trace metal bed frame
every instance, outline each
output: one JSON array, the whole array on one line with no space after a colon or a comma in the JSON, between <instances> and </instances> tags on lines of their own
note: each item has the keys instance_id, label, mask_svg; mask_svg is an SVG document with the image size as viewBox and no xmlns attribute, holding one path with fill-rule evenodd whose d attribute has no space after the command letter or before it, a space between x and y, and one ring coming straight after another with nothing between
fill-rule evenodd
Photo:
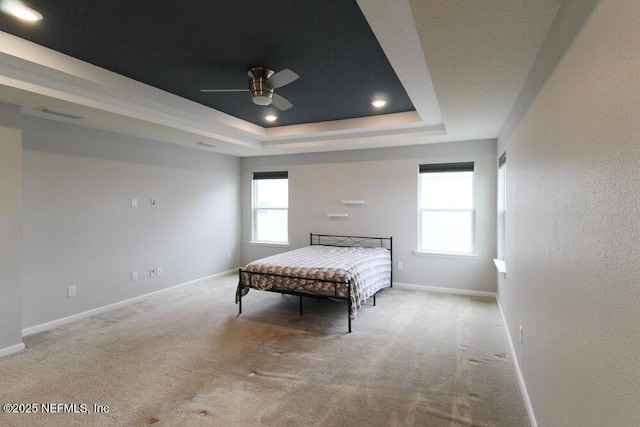
<instances>
[{"instance_id":1,"label":"metal bed frame","mask_svg":"<svg viewBox=\"0 0 640 427\"><path fill-rule=\"evenodd\" d=\"M352 333L351 318L351 311L352 307L351 294L351 284L350 280L344 281L326 280L295 276L267 273L246 271L241 268L239 270L238 298L239 310L238 315L242 314L242 301L244 289L256 289L248 285L243 284L243 274L248 276L247 282L251 284L251 277L254 275L285 278L295 281L298 280L308 282L329 283L333 283L334 290L333 294L305 292L288 289L273 288L266 291L284 294L299 296L299 312L302 317L303 313L303 308L302 297L310 297L319 299L330 299L347 300L348 333ZM310 246L316 245L340 247L364 247L368 248L381 247L389 250L391 267L390 278L390 287L393 287L393 262L392 237L371 237L318 234L310 233ZM342 297L338 295L338 285L345 285L349 288L347 297ZM372 295L373 297L373 306L376 306L376 295L378 291Z\"/></svg>"}]
</instances>

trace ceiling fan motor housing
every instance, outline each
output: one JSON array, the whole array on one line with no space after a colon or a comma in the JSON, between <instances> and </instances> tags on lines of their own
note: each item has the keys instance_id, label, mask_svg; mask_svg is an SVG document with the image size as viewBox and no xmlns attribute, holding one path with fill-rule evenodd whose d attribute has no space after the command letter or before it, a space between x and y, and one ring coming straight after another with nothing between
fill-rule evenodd
<instances>
[{"instance_id":1,"label":"ceiling fan motor housing","mask_svg":"<svg viewBox=\"0 0 640 427\"><path fill-rule=\"evenodd\" d=\"M250 78L249 83L252 99L253 102L257 105L265 106L271 104L274 92L274 88L269 88L266 84L267 80L274 74L274 71L263 67L254 67L249 70L248 74Z\"/></svg>"}]
</instances>

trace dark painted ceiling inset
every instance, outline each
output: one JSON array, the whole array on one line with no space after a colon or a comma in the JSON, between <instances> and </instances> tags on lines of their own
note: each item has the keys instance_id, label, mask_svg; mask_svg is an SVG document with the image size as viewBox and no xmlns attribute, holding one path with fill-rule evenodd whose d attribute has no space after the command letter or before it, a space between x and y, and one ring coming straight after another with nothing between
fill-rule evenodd
<instances>
[{"instance_id":1,"label":"dark painted ceiling inset","mask_svg":"<svg viewBox=\"0 0 640 427\"><path fill-rule=\"evenodd\" d=\"M355 1L349 0L302 1L296 0L200 0L178 1L123 0L103 1L69 0L30 0L28 5L42 13L45 19L34 25L25 25L4 14L0 14L0 30L20 37L155 87L262 126L271 126L262 119L267 111L275 111L272 106L262 107L253 104L248 93L201 93L200 88L247 88L247 70L254 66L264 66L277 71L288 67L300 75L300 79L275 91L293 103L294 107L278 114L277 126L362 117L415 110ZM389 101L384 110L376 111L370 104L372 97L379 94L387 97Z\"/></svg>"}]
</instances>

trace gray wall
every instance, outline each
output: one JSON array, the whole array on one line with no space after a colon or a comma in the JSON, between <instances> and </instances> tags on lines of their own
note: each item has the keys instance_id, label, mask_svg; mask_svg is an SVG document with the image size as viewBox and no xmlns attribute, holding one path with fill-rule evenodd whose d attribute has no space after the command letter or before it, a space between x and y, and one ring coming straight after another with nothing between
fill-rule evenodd
<instances>
[{"instance_id":1,"label":"gray wall","mask_svg":"<svg viewBox=\"0 0 640 427\"><path fill-rule=\"evenodd\" d=\"M23 303L22 327L27 328L231 269L239 266L240 212L240 162L238 158L54 122L25 117L23 123L23 151L22 155L24 200ZM149 269L162 266L162 275L150 278ZM66 297L69 285L77 286L77 297ZM130 273L138 270L139 279L132 282ZM138 208L132 208L131 199L138 198ZM150 198L157 199L157 206L151 207Z\"/></svg>"},{"instance_id":2,"label":"gray wall","mask_svg":"<svg viewBox=\"0 0 640 427\"><path fill-rule=\"evenodd\" d=\"M19 108L5 104L0 104L0 355L23 350L21 320L22 295L21 291L22 273L21 265L22 251L22 186L20 112Z\"/></svg>"},{"instance_id":3,"label":"gray wall","mask_svg":"<svg viewBox=\"0 0 640 427\"><path fill-rule=\"evenodd\" d=\"M243 223L242 258L244 263L285 250L307 245L310 232L372 236L392 236L394 247L394 282L484 292L496 292L496 273L492 260L495 256L496 214L496 140L484 140L397 148L246 158L242 160ZM458 161L476 161L476 214L477 224L476 243L478 256L471 258L443 256L418 256L414 254L417 243L417 172L419 163L432 162L453 162ZM252 171L288 170L290 198L289 215L290 248L275 248L249 244L251 227L251 183ZM340 201L344 199L365 199L363 207L344 207ZM325 215L330 212L345 212L349 214L348 220L331 220ZM403 271L397 271L397 260L404 263Z\"/></svg>"},{"instance_id":4,"label":"gray wall","mask_svg":"<svg viewBox=\"0 0 640 427\"><path fill-rule=\"evenodd\" d=\"M640 27L640 5L637 0L600 0L591 11L594 2L566 2L552 37L560 35L573 25L571 20L587 12L588 19L536 95L525 97L533 101L525 107L517 107L522 113L511 134L500 138L498 152L507 151L507 206L506 277L500 281L499 297L537 421L539 426L571 426L638 425L640 382L640 222L640 181L638 170L640 163ZM520 324L523 328L523 343L518 338Z\"/></svg>"}]
</instances>

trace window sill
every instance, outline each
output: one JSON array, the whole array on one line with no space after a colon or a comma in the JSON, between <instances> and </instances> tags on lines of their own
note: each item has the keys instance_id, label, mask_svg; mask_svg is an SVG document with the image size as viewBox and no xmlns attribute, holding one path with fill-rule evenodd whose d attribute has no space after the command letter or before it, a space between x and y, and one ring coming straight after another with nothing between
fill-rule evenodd
<instances>
[{"instance_id":1,"label":"window sill","mask_svg":"<svg viewBox=\"0 0 640 427\"><path fill-rule=\"evenodd\" d=\"M505 260L499 259L493 259L494 263L497 269L500 274L506 274L506 265Z\"/></svg>"},{"instance_id":2,"label":"window sill","mask_svg":"<svg viewBox=\"0 0 640 427\"><path fill-rule=\"evenodd\" d=\"M250 240L249 245L254 246L276 247L287 247L291 244L288 242L277 242L257 241L251 241Z\"/></svg>"},{"instance_id":3,"label":"window sill","mask_svg":"<svg viewBox=\"0 0 640 427\"><path fill-rule=\"evenodd\" d=\"M414 251L415 256L432 257L456 258L467 259L474 259L478 258L478 254L454 253L437 252L433 252L419 251L418 250Z\"/></svg>"}]
</instances>

